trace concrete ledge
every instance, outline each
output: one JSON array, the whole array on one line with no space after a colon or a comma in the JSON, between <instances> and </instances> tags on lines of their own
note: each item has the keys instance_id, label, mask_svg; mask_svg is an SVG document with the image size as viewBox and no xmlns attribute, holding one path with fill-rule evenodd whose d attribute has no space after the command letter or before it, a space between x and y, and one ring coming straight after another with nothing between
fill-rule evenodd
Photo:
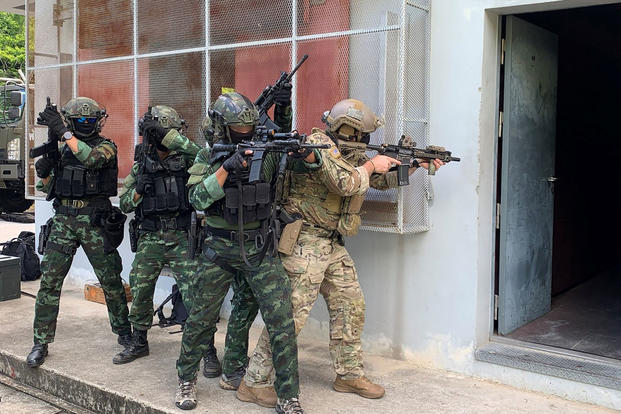
<instances>
[{"instance_id":1,"label":"concrete ledge","mask_svg":"<svg viewBox=\"0 0 621 414\"><path fill-rule=\"evenodd\" d=\"M566 379L610 388L621 391L621 362L608 358L593 356L568 350L567 351L542 345L534 344L502 338L494 338L490 343L476 350L475 356L477 360Z\"/></svg>"},{"instance_id":2,"label":"concrete ledge","mask_svg":"<svg viewBox=\"0 0 621 414\"><path fill-rule=\"evenodd\" d=\"M107 389L101 386L48 368L44 365L35 369L29 367L23 358L0 349L0 373L8 376L18 382L50 394L70 403L98 413L121 413L144 414L165 414L167 412L150 406L145 402L137 401L129 397Z\"/></svg>"}]
</instances>

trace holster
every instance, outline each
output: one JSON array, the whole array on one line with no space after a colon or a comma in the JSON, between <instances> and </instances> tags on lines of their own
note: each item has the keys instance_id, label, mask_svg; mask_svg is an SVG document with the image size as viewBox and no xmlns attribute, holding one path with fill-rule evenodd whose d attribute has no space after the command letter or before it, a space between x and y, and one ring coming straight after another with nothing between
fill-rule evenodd
<instances>
[{"instance_id":1,"label":"holster","mask_svg":"<svg viewBox=\"0 0 621 414\"><path fill-rule=\"evenodd\" d=\"M137 251L138 237L139 239L138 228L138 224L137 220L134 218L129 222L128 228L129 226L129 232L130 248L131 252L135 253Z\"/></svg>"},{"instance_id":2,"label":"holster","mask_svg":"<svg viewBox=\"0 0 621 414\"><path fill-rule=\"evenodd\" d=\"M122 242L124 235L124 224L127 218L118 207L113 207L95 214L94 215L90 223L103 229L104 249L104 254L109 254L115 251Z\"/></svg>"},{"instance_id":3,"label":"holster","mask_svg":"<svg viewBox=\"0 0 621 414\"><path fill-rule=\"evenodd\" d=\"M41 226L38 241L37 252L42 255L44 254L48 239L50 235L53 223L53 217L51 217L46 223Z\"/></svg>"},{"instance_id":4,"label":"holster","mask_svg":"<svg viewBox=\"0 0 621 414\"><path fill-rule=\"evenodd\" d=\"M190 218L190 225L188 231L188 258L192 260L195 258L197 250L199 253L202 248L202 242L204 238L203 234L203 230L200 219L198 221L197 213L193 211Z\"/></svg>"},{"instance_id":5,"label":"holster","mask_svg":"<svg viewBox=\"0 0 621 414\"><path fill-rule=\"evenodd\" d=\"M278 251L283 254L287 255L291 255L299 237L301 231L303 220L299 219L291 223L286 224L283 230L278 243Z\"/></svg>"}]
</instances>

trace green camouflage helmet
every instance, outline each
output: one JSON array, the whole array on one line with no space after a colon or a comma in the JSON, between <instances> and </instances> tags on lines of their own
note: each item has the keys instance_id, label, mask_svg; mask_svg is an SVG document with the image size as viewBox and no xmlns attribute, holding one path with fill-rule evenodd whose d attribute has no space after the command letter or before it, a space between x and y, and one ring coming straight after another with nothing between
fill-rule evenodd
<instances>
[{"instance_id":1,"label":"green camouflage helmet","mask_svg":"<svg viewBox=\"0 0 621 414\"><path fill-rule=\"evenodd\" d=\"M61 113L71 132L78 137L87 138L98 134L102 128L108 115L105 109L100 106L97 102L92 99L85 97L79 97L69 100L61 109Z\"/></svg>"},{"instance_id":2,"label":"green camouflage helmet","mask_svg":"<svg viewBox=\"0 0 621 414\"><path fill-rule=\"evenodd\" d=\"M158 119L159 122L162 127L167 128L175 129L181 131L185 126L185 120L181 118L180 114L176 110L169 106L163 105L158 105L151 108L151 114Z\"/></svg>"},{"instance_id":3,"label":"green camouflage helmet","mask_svg":"<svg viewBox=\"0 0 621 414\"><path fill-rule=\"evenodd\" d=\"M213 124L214 140L220 140L226 137L230 142L229 126L256 126L259 121L259 114L254 104L245 96L237 92L230 92L219 96L209 109L208 114Z\"/></svg>"}]
</instances>

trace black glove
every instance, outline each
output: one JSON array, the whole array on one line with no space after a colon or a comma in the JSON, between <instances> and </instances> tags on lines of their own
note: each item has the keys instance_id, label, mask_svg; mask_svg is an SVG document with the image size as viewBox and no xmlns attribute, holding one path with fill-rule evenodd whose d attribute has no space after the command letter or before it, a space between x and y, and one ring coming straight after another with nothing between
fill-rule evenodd
<instances>
[{"instance_id":1,"label":"black glove","mask_svg":"<svg viewBox=\"0 0 621 414\"><path fill-rule=\"evenodd\" d=\"M290 155L289 153L289 157L296 159L303 159L310 155L313 150L310 148L304 148L297 151L293 151Z\"/></svg>"},{"instance_id":2,"label":"black glove","mask_svg":"<svg viewBox=\"0 0 621 414\"><path fill-rule=\"evenodd\" d=\"M136 183L135 190L139 195L143 195L150 191L150 190L153 186L153 180L151 176L144 174L138 174L136 177Z\"/></svg>"},{"instance_id":3,"label":"black glove","mask_svg":"<svg viewBox=\"0 0 621 414\"><path fill-rule=\"evenodd\" d=\"M40 112L37 121L38 125L45 125L55 134L59 137L62 137L64 133L70 131L64 124L60 114L56 109L50 106L46 106L43 112Z\"/></svg>"},{"instance_id":4,"label":"black glove","mask_svg":"<svg viewBox=\"0 0 621 414\"><path fill-rule=\"evenodd\" d=\"M45 178L49 177L51 172L55 168L55 163L52 159L48 158L39 158L35 163L35 168L37 177L41 178Z\"/></svg>"},{"instance_id":5,"label":"black glove","mask_svg":"<svg viewBox=\"0 0 621 414\"><path fill-rule=\"evenodd\" d=\"M246 160L243 154L244 150L236 152L231 156L222 163L222 168L229 173L235 170L242 170L247 168L247 162L245 168L243 164Z\"/></svg>"},{"instance_id":6,"label":"black glove","mask_svg":"<svg viewBox=\"0 0 621 414\"><path fill-rule=\"evenodd\" d=\"M282 106L287 106L291 105L292 85L289 83L285 83L281 89L277 90L274 94L274 100L275 104Z\"/></svg>"},{"instance_id":7,"label":"black glove","mask_svg":"<svg viewBox=\"0 0 621 414\"><path fill-rule=\"evenodd\" d=\"M146 135L148 135L154 139L158 144L161 144L169 129L165 128L161 126L158 120L144 120L143 127Z\"/></svg>"}]
</instances>

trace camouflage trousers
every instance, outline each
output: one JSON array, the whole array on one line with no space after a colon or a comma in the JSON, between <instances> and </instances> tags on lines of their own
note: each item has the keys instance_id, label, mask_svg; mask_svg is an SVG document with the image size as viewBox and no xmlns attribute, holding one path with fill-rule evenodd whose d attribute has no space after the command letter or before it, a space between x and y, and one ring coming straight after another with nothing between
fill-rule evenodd
<instances>
[{"instance_id":1,"label":"camouflage trousers","mask_svg":"<svg viewBox=\"0 0 621 414\"><path fill-rule=\"evenodd\" d=\"M361 334L363 329L365 316L365 302L353 261L347 251L335 238L325 237L325 230L307 231L303 229L291 256L281 255L283 265L290 277L292 288L291 298L297 334L301 331L320 292L327 303L330 316L330 339L329 348L336 373L347 379L353 379L364 376L361 347ZM264 329L250 360L245 379L247 385L257 388L271 386L273 382L273 368L268 336Z\"/></svg>"},{"instance_id":2,"label":"camouflage trousers","mask_svg":"<svg viewBox=\"0 0 621 414\"><path fill-rule=\"evenodd\" d=\"M87 215L72 216L57 214L54 217L52 227L41 266L42 274L40 286L35 305L35 314L33 327L35 343L47 344L54 341L61 290L64 279L70 268L76 250L80 245L84 250L102 287L106 301L109 319L113 332L117 334L127 334L131 332L131 327L128 320L128 311L125 293L120 274L122 270L121 258L116 250L112 253L106 255L103 250L103 229L90 225L91 217Z\"/></svg>"},{"instance_id":3,"label":"camouflage trousers","mask_svg":"<svg viewBox=\"0 0 621 414\"><path fill-rule=\"evenodd\" d=\"M284 400L297 396L299 392L297 345L290 298L291 291L288 278L278 258L266 259L256 268L247 268L240 256L240 249L238 243L220 237L208 236L205 240L199 277L192 281L189 292L193 305L190 311L183 335L181 352L177 364L178 376L186 381L196 377L203 351L202 338L214 336L220 307L231 284L237 278L243 294L238 289L234 303L241 304L245 298L250 299L246 286L250 289L265 322L269 338L273 346L273 364L275 368L275 389L278 396ZM228 352L240 352L247 340L248 330L256 315L251 304L247 307L234 306L227 332ZM259 253L253 242L246 242L246 250L252 263L256 263ZM216 256L212 263L207 259L206 252L215 252ZM231 323L238 328L231 330ZM231 351L232 344L238 351Z\"/></svg>"},{"instance_id":4,"label":"camouflage trousers","mask_svg":"<svg viewBox=\"0 0 621 414\"><path fill-rule=\"evenodd\" d=\"M153 318L153 297L157 280L164 266L168 265L173 273L185 306L188 311L191 306L191 302L188 297L188 280L194 276L198 267L197 260L187 258L188 247L187 232L180 230L161 230L150 232L144 232L140 235L136 252L129 278L133 300L129 315L129 319L134 329L147 330L152 326Z\"/></svg>"}]
</instances>

